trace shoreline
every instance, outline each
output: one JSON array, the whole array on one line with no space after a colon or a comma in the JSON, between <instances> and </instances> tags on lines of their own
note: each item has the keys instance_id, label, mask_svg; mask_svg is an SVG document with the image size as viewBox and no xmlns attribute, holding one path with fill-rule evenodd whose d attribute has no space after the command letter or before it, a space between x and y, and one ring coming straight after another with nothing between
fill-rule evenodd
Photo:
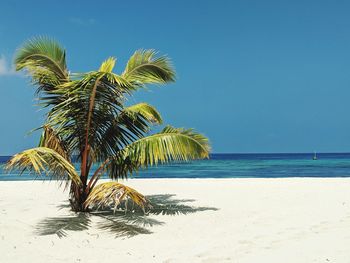
<instances>
[{"instance_id":1,"label":"shoreline","mask_svg":"<svg viewBox=\"0 0 350 263\"><path fill-rule=\"evenodd\" d=\"M320 180L324 179L327 180L350 179L350 174L345 176L320 177L311 176L313 177L308 176L288 177L226 177L228 178L220 177L217 178L213 177L185 177L187 178L179 177L165 177L153 178L149 177L137 178L133 178L131 177L127 179L113 180L106 178L100 178L99 182L113 181L126 182L136 180L136 181L143 180L158 180L162 181L163 180L168 181L168 180L172 181L179 180L218 180L218 181L223 180L262 180L287 180ZM35 179L27 178L29 179L8 180L4 180L0 179L0 183L5 182L59 182L62 180L50 179L51 178L43 179Z\"/></svg>"}]
</instances>

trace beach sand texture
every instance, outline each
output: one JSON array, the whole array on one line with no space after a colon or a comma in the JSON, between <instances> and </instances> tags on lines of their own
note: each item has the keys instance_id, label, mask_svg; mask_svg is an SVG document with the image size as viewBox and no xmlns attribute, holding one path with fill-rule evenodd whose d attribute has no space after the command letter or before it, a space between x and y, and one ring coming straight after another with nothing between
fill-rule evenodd
<instances>
[{"instance_id":1,"label":"beach sand texture","mask_svg":"<svg viewBox=\"0 0 350 263\"><path fill-rule=\"evenodd\" d=\"M151 215L147 217L148 223L132 218L118 216L120 220L118 224L111 220L112 216L98 215L86 217L72 214L67 206L68 193L58 189L56 182L26 181L0 181L0 262L155 262L237 262L241 263L274 262L310 263L315 262L350 262L350 178L325 178L319 179L289 178L287 179L135 179L127 181L127 185L132 186L140 192L158 199L188 213L176 215ZM131 237L124 236L131 233L135 235Z\"/></svg>"}]
</instances>

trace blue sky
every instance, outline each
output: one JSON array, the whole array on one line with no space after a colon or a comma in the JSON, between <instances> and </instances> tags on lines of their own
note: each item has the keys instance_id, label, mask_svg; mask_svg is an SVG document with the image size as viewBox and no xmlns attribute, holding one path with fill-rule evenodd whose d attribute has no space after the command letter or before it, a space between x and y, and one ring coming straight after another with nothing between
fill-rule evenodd
<instances>
[{"instance_id":1,"label":"blue sky","mask_svg":"<svg viewBox=\"0 0 350 263\"><path fill-rule=\"evenodd\" d=\"M153 48L172 57L179 78L176 83L161 87L153 87L150 92L139 92L134 101L148 101L160 110L166 123L179 127L192 127L208 136L212 143L214 152L311 152L315 150L322 152L350 152L350 1L342 1L151 1L2 1L0 4L0 154L11 154L37 144L39 134L25 135L29 131L41 124L43 113L35 105L30 80L12 72L11 63L15 50L26 40L34 36L43 35L54 37L67 49L68 66L74 73L98 68L100 63L109 56L118 57L117 70L122 71L128 57L138 48Z\"/></svg>"}]
</instances>

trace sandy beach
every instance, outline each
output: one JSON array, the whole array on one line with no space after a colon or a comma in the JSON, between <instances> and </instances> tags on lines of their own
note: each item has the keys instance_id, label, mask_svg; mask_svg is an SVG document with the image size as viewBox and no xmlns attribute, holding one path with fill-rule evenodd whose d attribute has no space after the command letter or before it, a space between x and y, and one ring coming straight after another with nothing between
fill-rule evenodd
<instances>
[{"instance_id":1,"label":"sandy beach","mask_svg":"<svg viewBox=\"0 0 350 263\"><path fill-rule=\"evenodd\" d=\"M171 215L167 214L149 215L144 222L139 218L127 218L122 215L93 215L89 216L79 215L70 212L67 199L68 193L59 188L56 182L27 181L13 182L15 181L0 182L0 262L194 262L306 262L350 262L350 179L318 179L291 178L287 179L141 179L130 180L126 183L141 192L174 208L179 214Z\"/></svg>"}]
</instances>

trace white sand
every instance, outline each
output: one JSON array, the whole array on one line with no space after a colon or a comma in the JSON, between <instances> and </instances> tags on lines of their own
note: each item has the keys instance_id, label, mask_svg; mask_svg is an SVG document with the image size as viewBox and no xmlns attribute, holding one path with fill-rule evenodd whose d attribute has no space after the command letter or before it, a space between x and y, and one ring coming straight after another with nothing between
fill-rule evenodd
<instances>
[{"instance_id":1,"label":"white sand","mask_svg":"<svg viewBox=\"0 0 350 263\"><path fill-rule=\"evenodd\" d=\"M0 182L0 262L138 262L276 262L310 263L315 262L350 262L350 179L293 179L162 179L130 180L126 183L147 195L158 194L176 194L175 199L196 199L192 202L181 202L196 207L217 207L218 211L210 210L175 216L163 215L153 215L149 217L164 223L145 228L153 232L149 234L141 234L131 237L115 237L114 233L99 228L102 219L94 216L88 229L77 231L66 231L67 236L60 238L56 235L41 235L39 223L48 218L69 215L69 208L58 207L67 204L67 192L63 192L54 182Z\"/></svg>"}]
</instances>

